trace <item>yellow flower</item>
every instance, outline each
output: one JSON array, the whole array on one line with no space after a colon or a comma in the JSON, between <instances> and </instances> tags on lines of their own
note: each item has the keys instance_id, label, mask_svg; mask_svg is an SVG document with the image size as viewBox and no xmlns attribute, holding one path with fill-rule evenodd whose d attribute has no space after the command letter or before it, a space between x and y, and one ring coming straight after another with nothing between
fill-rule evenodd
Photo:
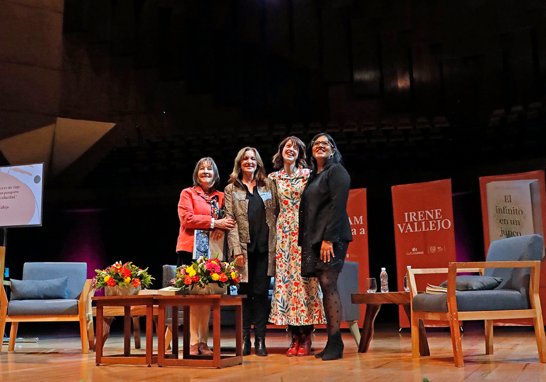
<instances>
[{"instance_id":1,"label":"yellow flower","mask_svg":"<svg viewBox=\"0 0 546 382\"><path fill-rule=\"evenodd\" d=\"M233 279L237 278L235 277L237 276L235 272L231 272L231 278Z\"/></svg>"},{"instance_id":2,"label":"yellow flower","mask_svg":"<svg viewBox=\"0 0 546 382\"><path fill-rule=\"evenodd\" d=\"M105 276L104 279L105 283L106 282L110 279L110 276Z\"/></svg>"},{"instance_id":3,"label":"yellow flower","mask_svg":"<svg viewBox=\"0 0 546 382\"><path fill-rule=\"evenodd\" d=\"M126 277L124 280L125 283L129 283L131 280L131 278L130 277Z\"/></svg>"},{"instance_id":4,"label":"yellow flower","mask_svg":"<svg viewBox=\"0 0 546 382\"><path fill-rule=\"evenodd\" d=\"M186 274L190 276L191 277L195 276L196 275L196 271L194 270L193 266L191 266L186 269Z\"/></svg>"},{"instance_id":5,"label":"yellow flower","mask_svg":"<svg viewBox=\"0 0 546 382\"><path fill-rule=\"evenodd\" d=\"M217 273L213 273L215 274L212 274L212 278L214 281L218 281L219 279L219 275Z\"/></svg>"}]
</instances>

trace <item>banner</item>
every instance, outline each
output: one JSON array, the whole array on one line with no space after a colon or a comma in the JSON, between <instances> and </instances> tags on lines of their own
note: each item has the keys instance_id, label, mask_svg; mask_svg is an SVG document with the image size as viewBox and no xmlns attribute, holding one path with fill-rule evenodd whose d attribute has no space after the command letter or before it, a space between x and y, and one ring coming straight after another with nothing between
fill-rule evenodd
<instances>
[{"instance_id":1,"label":"banner","mask_svg":"<svg viewBox=\"0 0 546 382\"><path fill-rule=\"evenodd\" d=\"M529 172L481 177L479 178L482 213L485 255L486 257L491 241L509 237L535 233L544 236L544 228L546 224L546 206L545 175L543 170ZM542 261L541 270L540 293L543 316L546 316L546 262ZM494 323L498 325L532 325L532 320L528 319L521 320L504 320Z\"/></svg>"},{"instance_id":2,"label":"banner","mask_svg":"<svg viewBox=\"0 0 546 382\"><path fill-rule=\"evenodd\" d=\"M430 182L393 186L392 190L397 270L397 282L399 290L403 290L403 282L408 266L415 268L447 268L449 262L456 261L455 236L453 222L451 179ZM416 276L416 283L419 291L424 291L427 283L438 285L447 279L447 274ZM409 321L401 306L400 308L399 321L401 327L409 327ZM392 273L392 270L387 269L388 274Z\"/></svg>"},{"instance_id":3,"label":"banner","mask_svg":"<svg viewBox=\"0 0 546 382\"><path fill-rule=\"evenodd\" d=\"M366 280L369 276L368 237L367 214L367 198L366 189L354 189L350 190L347 208L349 218L352 231L353 239L348 248L346 259L348 261L359 262L359 292L362 293L366 290ZM365 304L360 304L360 314L359 327L362 327L365 314Z\"/></svg>"}]
</instances>

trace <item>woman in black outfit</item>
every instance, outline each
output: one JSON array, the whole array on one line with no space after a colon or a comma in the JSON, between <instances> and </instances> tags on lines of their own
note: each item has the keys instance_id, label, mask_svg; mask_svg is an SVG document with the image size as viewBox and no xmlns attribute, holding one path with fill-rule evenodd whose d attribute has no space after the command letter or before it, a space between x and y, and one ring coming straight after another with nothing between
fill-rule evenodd
<instances>
[{"instance_id":1,"label":"woman in black outfit","mask_svg":"<svg viewBox=\"0 0 546 382\"><path fill-rule=\"evenodd\" d=\"M348 245L352 241L352 237L349 220L346 208L350 187L350 176L341 163L341 155L332 137L325 133L320 133L314 137L309 146L312 173L302 195L299 212L299 244L302 248L302 277L318 277L323 294L325 314L327 319L328 342L325 349L314 356L326 360L333 360L342 358L344 345L341 337L340 327L341 315L341 303L337 287L338 276L343 267Z\"/></svg>"}]
</instances>

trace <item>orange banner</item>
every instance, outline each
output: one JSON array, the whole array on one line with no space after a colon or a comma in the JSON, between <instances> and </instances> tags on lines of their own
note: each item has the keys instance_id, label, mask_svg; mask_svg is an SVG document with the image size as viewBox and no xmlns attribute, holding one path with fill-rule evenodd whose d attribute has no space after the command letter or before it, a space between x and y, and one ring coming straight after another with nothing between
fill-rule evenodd
<instances>
[{"instance_id":1,"label":"orange banner","mask_svg":"<svg viewBox=\"0 0 546 382\"><path fill-rule=\"evenodd\" d=\"M447 268L449 262L456 261L455 235L453 224L453 216L451 179L430 182L393 186L392 190L394 221L398 290L403 290L403 281L406 274L407 266L414 268ZM416 276L417 289L424 292L427 283L438 285L447 279L447 274ZM400 308L399 321L401 327L409 327L409 321L401 306ZM393 272L387 269L388 274Z\"/></svg>"},{"instance_id":2,"label":"orange banner","mask_svg":"<svg viewBox=\"0 0 546 382\"><path fill-rule=\"evenodd\" d=\"M537 200L533 200L534 207L533 214L538 214L537 218L542 222L541 226L535 220L535 226L533 232L544 236L544 229L546 226L546 202L545 179L545 174L543 170L520 173L479 177L484 237L485 256L486 257L491 241L500 239L501 234L508 236L519 233L512 230L506 235L506 230L500 231L504 227L501 223L498 230L490 228L498 223L495 221L490 221L490 215L488 212L488 184L495 182L518 181L537 181L538 191L538 196ZM542 260L540 287L541 305L543 313L543 317L546 317L546 262ZM533 325L532 319L523 319L521 320L504 320L495 322L495 325ZM508 199L501 199L501 206L494 206L501 208L501 212L505 209L510 207L513 201L512 196ZM499 231L493 237L491 231ZM502 213L497 218L503 219ZM531 232L523 232L523 234Z\"/></svg>"},{"instance_id":3,"label":"orange banner","mask_svg":"<svg viewBox=\"0 0 546 382\"><path fill-rule=\"evenodd\" d=\"M359 291L362 293L365 289L366 280L369 276L368 237L367 214L367 204L366 189L355 189L350 190L347 209L352 231L353 239L348 248L346 259L348 261L359 262ZM360 314L359 327L362 327L365 314L365 305L360 305Z\"/></svg>"}]
</instances>

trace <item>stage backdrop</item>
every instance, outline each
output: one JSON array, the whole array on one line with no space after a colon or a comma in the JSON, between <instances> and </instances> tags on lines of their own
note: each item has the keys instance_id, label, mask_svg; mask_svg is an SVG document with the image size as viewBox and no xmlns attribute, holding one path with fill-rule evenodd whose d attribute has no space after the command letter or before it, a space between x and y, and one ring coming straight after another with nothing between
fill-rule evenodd
<instances>
[{"instance_id":1,"label":"stage backdrop","mask_svg":"<svg viewBox=\"0 0 546 382\"><path fill-rule=\"evenodd\" d=\"M451 179L430 182L393 186L392 190L394 221L398 289L403 291L403 280L408 266L415 268L447 268L449 262L456 261L456 255L451 186ZM416 276L416 282L419 290L424 291L428 282L437 286L447 279L447 274ZM400 327L409 327L409 321L400 306L399 319ZM394 274L393 269L386 269L389 274Z\"/></svg>"},{"instance_id":2,"label":"stage backdrop","mask_svg":"<svg viewBox=\"0 0 546 382\"><path fill-rule=\"evenodd\" d=\"M544 170L503 175L480 177L480 187L484 240L485 256L487 256L489 246L492 241L514 236L536 233L544 236L544 227L546 227L546 199ZM543 316L546 316L546 266L544 261L541 268L540 294ZM496 322L495 325L532 325L532 319L524 320L505 320Z\"/></svg>"},{"instance_id":3,"label":"stage backdrop","mask_svg":"<svg viewBox=\"0 0 546 382\"><path fill-rule=\"evenodd\" d=\"M369 276L368 230L367 221L367 204L366 189L354 189L350 190L347 209L352 231L353 239L348 248L346 260L359 263L359 292L365 291L365 286L366 280ZM365 304L360 305L360 314L359 327L362 327L365 313Z\"/></svg>"}]
</instances>

